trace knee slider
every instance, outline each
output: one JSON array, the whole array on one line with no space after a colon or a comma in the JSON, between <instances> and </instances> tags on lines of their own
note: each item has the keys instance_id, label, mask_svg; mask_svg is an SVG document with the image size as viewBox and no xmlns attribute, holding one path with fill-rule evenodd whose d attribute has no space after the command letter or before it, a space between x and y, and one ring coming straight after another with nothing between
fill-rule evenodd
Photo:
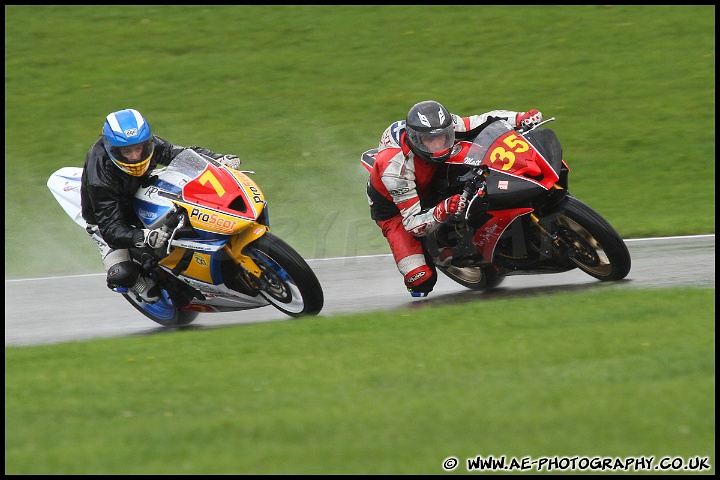
<instances>
[{"instance_id":1,"label":"knee slider","mask_svg":"<svg viewBox=\"0 0 720 480\"><path fill-rule=\"evenodd\" d=\"M137 266L131 261L124 261L112 265L107 271L107 284L109 288L116 287L124 287L131 288L135 283L139 274Z\"/></svg>"},{"instance_id":2,"label":"knee slider","mask_svg":"<svg viewBox=\"0 0 720 480\"><path fill-rule=\"evenodd\" d=\"M437 280L437 276L433 272L427 265L422 265L408 272L404 277L405 284L410 292L427 293L432 291Z\"/></svg>"}]
</instances>

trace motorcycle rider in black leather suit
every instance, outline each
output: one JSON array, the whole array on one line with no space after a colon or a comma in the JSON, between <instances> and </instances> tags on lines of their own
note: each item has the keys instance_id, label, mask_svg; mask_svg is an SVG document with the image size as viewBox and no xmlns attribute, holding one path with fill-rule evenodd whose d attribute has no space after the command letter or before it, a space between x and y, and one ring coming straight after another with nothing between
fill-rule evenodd
<instances>
[{"instance_id":1,"label":"motorcycle rider in black leather suit","mask_svg":"<svg viewBox=\"0 0 720 480\"><path fill-rule=\"evenodd\" d=\"M202 147L181 147L152 134L149 123L136 109L126 109L110 113L106 118L101 136L90 149L86 156L81 182L81 199L82 215L87 224L86 230L99 248L107 274L107 287L120 292L131 291L145 302L152 303L159 299L159 290L153 280L142 275L130 256L128 248L148 246L160 249L167 241L169 234L160 229L151 230L143 228L133 209L134 194L143 183L148 181L152 171L159 165L168 165L173 158L186 148L211 157L236 170L241 162L237 156L218 154Z\"/></svg>"}]
</instances>

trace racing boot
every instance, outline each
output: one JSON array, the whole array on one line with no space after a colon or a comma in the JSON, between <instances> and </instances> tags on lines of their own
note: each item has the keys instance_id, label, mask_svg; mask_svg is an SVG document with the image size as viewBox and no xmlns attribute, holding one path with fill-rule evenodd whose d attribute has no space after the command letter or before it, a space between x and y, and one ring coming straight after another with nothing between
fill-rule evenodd
<instances>
[{"instance_id":1,"label":"racing boot","mask_svg":"<svg viewBox=\"0 0 720 480\"><path fill-rule=\"evenodd\" d=\"M443 247L440 251L438 255L434 260L436 266L444 267L448 267L452 264L453 256L453 252L452 248L448 247Z\"/></svg>"},{"instance_id":2,"label":"racing boot","mask_svg":"<svg viewBox=\"0 0 720 480\"><path fill-rule=\"evenodd\" d=\"M130 290L136 294L136 298L151 304L157 302L160 298L160 288L155 281L150 278L139 275L135 284Z\"/></svg>"},{"instance_id":3,"label":"racing boot","mask_svg":"<svg viewBox=\"0 0 720 480\"><path fill-rule=\"evenodd\" d=\"M436 281L436 275L434 275L432 270L426 265L422 265L408 272L404 277L404 281L408 291L412 297L425 297L432 291Z\"/></svg>"}]
</instances>

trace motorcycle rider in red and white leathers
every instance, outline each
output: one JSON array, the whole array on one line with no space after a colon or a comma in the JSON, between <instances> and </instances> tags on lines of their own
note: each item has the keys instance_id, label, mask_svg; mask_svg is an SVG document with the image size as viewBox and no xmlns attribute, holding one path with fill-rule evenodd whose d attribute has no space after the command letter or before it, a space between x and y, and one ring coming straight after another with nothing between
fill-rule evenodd
<instances>
[{"instance_id":1,"label":"motorcycle rider in red and white leathers","mask_svg":"<svg viewBox=\"0 0 720 480\"><path fill-rule=\"evenodd\" d=\"M398 269L403 276L405 285L412 296L426 296L433 289L437 279L437 274L433 258L424 246L424 237L445 223L453 214L465 210L465 199L456 194L435 204L426 205L424 201L433 197L433 184L437 172L455 152L456 138L471 139L487 125L502 118L517 128L524 126L529 127L542 121L542 114L536 110L521 112L505 110L495 110L479 115L461 117L451 113L437 101L423 101L413 106L409 111L405 121L396 121L387 128L381 136L376 157L367 184L367 194L372 217L381 229L388 242ZM441 256L440 261L450 262Z\"/></svg>"}]
</instances>

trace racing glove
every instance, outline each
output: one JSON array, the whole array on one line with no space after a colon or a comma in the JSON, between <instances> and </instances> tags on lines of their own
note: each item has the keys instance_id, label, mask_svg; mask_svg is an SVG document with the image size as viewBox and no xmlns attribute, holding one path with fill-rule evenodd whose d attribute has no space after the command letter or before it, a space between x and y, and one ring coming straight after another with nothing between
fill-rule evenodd
<instances>
[{"instance_id":1,"label":"racing glove","mask_svg":"<svg viewBox=\"0 0 720 480\"><path fill-rule=\"evenodd\" d=\"M433 214L434 219L439 223L445 223L450 217L453 214L464 211L466 204L465 198L458 194L456 194L439 203L434 209Z\"/></svg>"},{"instance_id":2,"label":"racing glove","mask_svg":"<svg viewBox=\"0 0 720 480\"><path fill-rule=\"evenodd\" d=\"M543 118L542 113L537 110L533 109L526 112L519 112L516 117L516 128L521 128L528 129L537 124L542 122Z\"/></svg>"},{"instance_id":3,"label":"racing glove","mask_svg":"<svg viewBox=\"0 0 720 480\"><path fill-rule=\"evenodd\" d=\"M220 163L230 168L235 169L239 169L241 162L240 158L237 155L227 154L217 159Z\"/></svg>"},{"instance_id":4,"label":"racing glove","mask_svg":"<svg viewBox=\"0 0 720 480\"><path fill-rule=\"evenodd\" d=\"M154 249L163 247L169 238L171 232L166 232L160 229L137 229L133 236L133 240L136 247L148 246Z\"/></svg>"}]
</instances>

